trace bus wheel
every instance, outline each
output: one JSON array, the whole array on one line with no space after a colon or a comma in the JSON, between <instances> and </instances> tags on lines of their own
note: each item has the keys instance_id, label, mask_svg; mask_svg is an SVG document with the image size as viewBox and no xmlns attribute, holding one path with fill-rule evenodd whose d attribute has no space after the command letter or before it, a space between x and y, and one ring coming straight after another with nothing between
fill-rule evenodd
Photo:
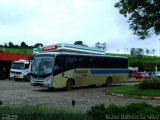
<instances>
[{"instance_id":1,"label":"bus wheel","mask_svg":"<svg viewBox=\"0 0 160 120\"><path fill-rule=\"evenodd\" d=\"M110 86L112 83L112 77L108 77L106 81L106 86Z\"/></svg>"},{"instance_id":2,"label":"bus wheel","mask_svg":"<svg viewBox=\"0 0 160 120\"><path fill-rule=\"evenodd\" d=\"M74 81L73 79L68 79L66 83L66 89L68 90L72 90L73 89Z\"/></svg>"}]
</instances>

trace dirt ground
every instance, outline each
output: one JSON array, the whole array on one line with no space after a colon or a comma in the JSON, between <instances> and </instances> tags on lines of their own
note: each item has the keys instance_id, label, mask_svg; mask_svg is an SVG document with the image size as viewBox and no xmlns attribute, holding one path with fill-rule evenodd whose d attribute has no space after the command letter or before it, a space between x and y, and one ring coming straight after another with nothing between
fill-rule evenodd
<instances>
[{"instance_id":1,"label":"dirt ground","mask_svg":"<svg viewBox=\"0 0 160 120\"><path fill-rule=\"evenodd\" d=\"M48 90L47 88L39 87L35 87L31 86L29 82L19 82L12 80L0 80L0 99L3 103L3 105L25 105L48 104L57 107L63 107L72 109L73 108L71 103L72 103L73 98L75 101L75 105L74 109L80 110L81 111L85 111L91 107L92 106L98 104L102 104L102 103L106 105L113 104L121 105L128 104L132 102L144 102L149 103L155 105L160 105L160 100L143 99L125 98L108 95L106 93L107 90L106 87L96 87L88 88L90 87L80 88L76 88L71 91L67 91L63 89L55 90Z\"/></svg>"}]
</instances>

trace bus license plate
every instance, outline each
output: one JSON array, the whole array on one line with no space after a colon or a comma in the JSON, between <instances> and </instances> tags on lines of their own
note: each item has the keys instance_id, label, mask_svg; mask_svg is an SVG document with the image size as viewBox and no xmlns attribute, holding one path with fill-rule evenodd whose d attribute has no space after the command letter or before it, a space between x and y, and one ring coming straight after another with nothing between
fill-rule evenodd
<instances>
[{"instance_id":1,"label":"bus license plate","mask_svg":"<svg viewBox=\"0 0 160 120\"><path fill-rule=\"evenodd\" d=\"M16 78L19 78L19 76L20 75L16 74Z\"/></svg>"}]
</instances>

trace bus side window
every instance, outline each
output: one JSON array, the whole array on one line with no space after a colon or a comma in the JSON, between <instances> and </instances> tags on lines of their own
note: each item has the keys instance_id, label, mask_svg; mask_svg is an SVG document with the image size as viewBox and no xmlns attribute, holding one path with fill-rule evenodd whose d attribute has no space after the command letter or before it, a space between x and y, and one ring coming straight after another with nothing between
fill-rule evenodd
<instances>
[{"instance_id":1,"label":"bus side window","mask_svg":"<svg viewBox=\"0 0 160 120\"><path fill-rule=\"evenodd\" d=\"M60 56L57 56L56 61L55 59L54 71L54 75L56 75L62 72L64 72L65 58Z\"/></svg>"},{"instance_id":2,"label":"bus side window","mask_svg":"<svg viewBox=\"0 0 160 120\"><path fill-rule=\"evenodd\" d=\"M54 68L54 70L58 71L59 69L59 67L57 63Z\"/></svg>"},{"instance_id":3,"label":"bus side window","mask_svg":"<svg viewBox=\"0 0 160 120\"><path fill-rule=\"evenodd\" d=\"M76 56L67 56L66 59L66 63L65 61L66 65L65 63L65 69L68 70L73 69L77 67L77 60Z\"/></svg>"},{"instance_id":4,"label":"bus side window","mask_svg":"<svg viewBox=\"0 0 160 120\"><path fill-rule=\"evenodd\" d=\"M89 63L88 65L89 61L89 60L90 59L85 56L81 57L80 56L77 60L78 62L77 67L80 68L89 68Z\"/></svg>"},{"instance_id":5,"label":"bus side window","mask_svg":"<svg viewBox=\"0 0 160 120\"><path fill-rule=\"evenodd\" d=\"M107 68L111 68L112 66L112 59L110 58L106 58L105 63L106 63L105 66Z\"/></svg>"}]
</instances>

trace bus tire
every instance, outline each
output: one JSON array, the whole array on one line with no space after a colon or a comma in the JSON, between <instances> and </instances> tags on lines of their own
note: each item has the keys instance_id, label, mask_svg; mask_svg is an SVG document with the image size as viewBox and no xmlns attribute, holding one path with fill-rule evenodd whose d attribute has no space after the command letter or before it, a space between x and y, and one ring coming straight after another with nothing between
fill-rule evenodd
<instances>
[{"instance_id":1,"label":"bus tire","mask_svg":"<svg viewBox=\"0 0 160 120\"><path fill-rule=\"evenodd\" d=\"M112 76L108 77L106 81L106 85L107 87L111 86L112 82L112 77L110 77Z\"/></svg>"},{"instance_id":2,"label":"bus tire","mask_svg":"<svg viewBox=\"0 0 160 120\"><path fill-rule=\"evenodd\" d=\"M65 86L66 90L72 90L73 88L74 83L74 79L68 79L66 83L66 88Z\"/></svg>"}]
</instances>

